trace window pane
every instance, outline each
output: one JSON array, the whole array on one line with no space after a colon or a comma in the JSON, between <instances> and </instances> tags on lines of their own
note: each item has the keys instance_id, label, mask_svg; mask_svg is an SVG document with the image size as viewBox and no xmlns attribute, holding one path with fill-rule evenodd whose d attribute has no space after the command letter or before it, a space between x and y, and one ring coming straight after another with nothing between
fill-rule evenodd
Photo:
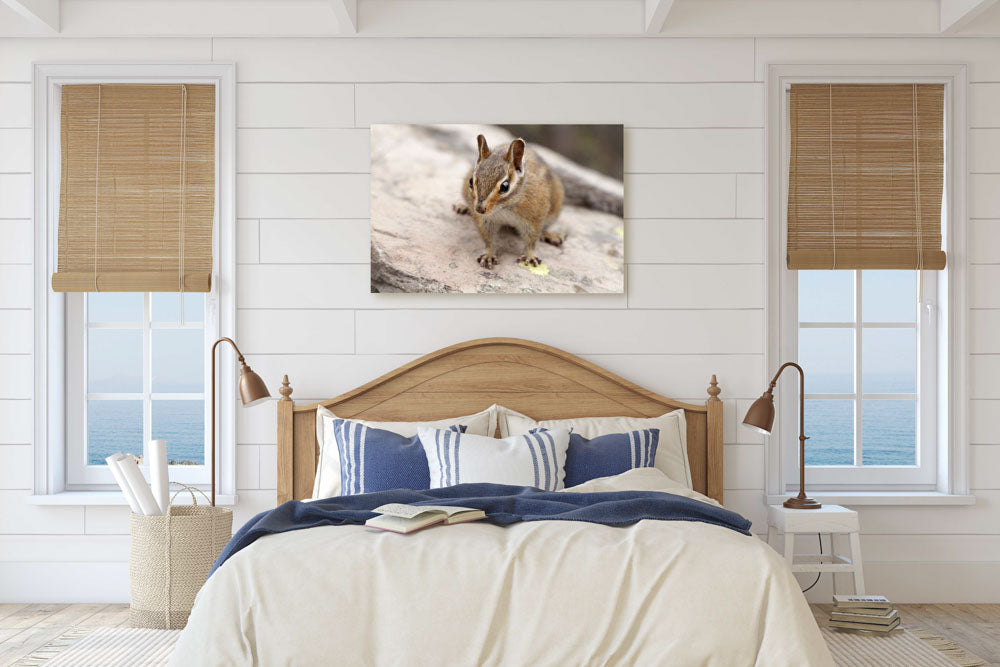
<instances>
[{"instance_id":1,"label":"window pane","mask_svg":"<svg viewBox=\"0 0 1000 667\"><path fill-rule=\"evenodd\" d=\"M800 322L854 322L854 271L845 270L829 271L806 270L798 272L798 316Z\"/></svg>"},{"instance_id":2,"label":"window pane","mask_svg":"<svg viewBox=\"0 0 1000 667\"><path fill-rule=\"evenodd\" d=\"M805 383L806 393L854 393L854 329L799 329L799 348L798 361L805 371Z\"/></svg>"},{"instance_id":3,"label":"window pane","mask_svg":"<svg viewBox=\"0 0 1000 667\"><path fill-rule=\"evenodd\" d=\"M862 461L864 465L916 465L916 400L873 400L867 399L862 401Z\"/></svg>"},{"instance_id":4,"label":"window pane","mask_svg":"<svg viewBox=\"0 0 1000 667\"><path fill-rule=\"evenodd\" d=\"M805 405L805 435L809 437L805 445L805 455L806 465L854 465L854 402L850 400L806 400Z\"/></svg>"},{"instance_id":5,"label":"window pane","mask_svg":"<svg viewBox=\"0 0 1000 667\"><path fill-rule=\"evenodd\" d=\"M866 322L915 322L917 307L917 272L910 271L878 270L880 271L862 271L862 319Z\"/></svg>"},{"instance_id":6,"label":"window pane","mask_svg":"<svg viewBox=\"0 0 1000 667\"><path fill-rule=\"evenodd\" d=\"M141 331L137 329L89 329L87 334L88 340L88 358L87 363L88 393L134 393L142 391L142 348Z\"/></svg>"},{"instance_id":7,"label":"window pane","mask_svg":"<svg viewBox=\"0 0 1000 667\"><path fill-rule=\"evenodd\" d=\"M107 457L117 452L128 453L140 458L143 454L142 400L89 400L87 419L87 465L104 465Z\"/></svg>"},{"instance_id":8,"label":"window pane","mask_svg":"<svg viewBox=\"0 0 1000 667\"><path fill-rule=\"evenodd\" d=\"M138 323L142 320L143 310L143 294L135 292L95 292L87 294L87 300L88 322L105 322Z\"/></svg>"},{"instance_id":9,"label":"window pane","mask_svg":"<svg viewBox=\"0 0 1000 667\"><path fill-rule=\"evenodd\" d=\"M151 317L153 322L160 322L177 323L181 321L181 306L182 302L180 293L173 292L169 293L161 292L154 292L151 296Z\"/></svg>"},{"instance_id":10,"label":"window pane","mask_svg":"<svg viewBox=\"0 0 1000 667\"><path fill-rule=\"evenodd\" d=\"M917 358L916 329L865 329L862 333L862 393L916 393L916 370Z\"/></svg>"},{"instance_id":11,"label":"window pane","mask_svg":"<svg viewBox=\"0 0 1000 667\"><path fill-rule=\"evenodd\" d=\"M204 402L200 400L154 400L152 404L152 438L166 440L168 461L173 465L203 465L205 448Z\"/></svg>"},{"instance_id":12,"label":"window pane","mask_svg":"<svg viewBox=\"0 0 1000 667\"><path fill-rule=\"evenodd\" d=\"M152 293L151 313L153 322L162 323L199 323L204 321L204 311L205 297L204 293Z\"/></svg>"},{"instance_id":13,"label":"window pane","mask_svg":"<svg viewBox=\"0 0 1000 667\"><path fill-rule=\"evenodd\" d=\"M157 393L172 392L187 392L202 393L204 388L204 354L203 329L155 329L151 332L152 376L152 391Z\"/></svg>"},{"instance_id":14,"label":"window pane","mask_svg":"<svg viewBox=\"0 0 1000 667\"><path fill-rule=\"evenodd\" d=\"M184 306L184 321L191 323L200 323L204 321L205 293L185 293L183 298Z\"/></svg>"}]
</instances>

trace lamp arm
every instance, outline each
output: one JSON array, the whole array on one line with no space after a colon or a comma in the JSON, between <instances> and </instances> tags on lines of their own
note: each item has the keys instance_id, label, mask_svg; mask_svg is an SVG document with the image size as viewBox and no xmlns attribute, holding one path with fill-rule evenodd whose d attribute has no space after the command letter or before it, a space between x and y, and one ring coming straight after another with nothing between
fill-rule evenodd
<instances>
[{"instance_id":1,"label":"lamp arm","mask_svg":"<svg viewBox=\"0 0 1000 667\"><path fill-rule=\"evenodd\" d=\"M235 343L231 338L226 337L222 337L216 340L211 349L211 355L214 363L216 347L224 341L229 343L233 348L237 355L239 362L244 363L244 357Z\"/></svg>"},{"instance_id":2,"label":"lamp arm","mask_svg":"<svg viewBox=\"0 0 1000 667\"><path fill-rule=\"evenodd\" d=\"M800 376L799 401L799 438L801 442L809 438L804 433L804 373L801 366L794 362L784 362L779 368L770 382L769 391L773 391L780 375L788 367L793 367L798 370Z\"/></svg>"},{"instance_id":3,"label":"lamp arm","mask_svg":"<svg viewBox=\"0 0 1000 667\"><path fill-rule=\"evenodd\" d=\"M233 340L227 337L221 337L213 343L210 354L211 358L211 463L210 467L211 485L210 503L214 508L215 504L216 472L216 349L219 344L223 342L227 342L232 346L236 353L240 363L245 365L244 357Z\"/></svg>"},{"instance_id":4,"label":"lamp arm","mask_svg":"<svg viewBox=\"0 0 1000 667\"><path fill-rule=\"evenodd\" d=\"M784 369L790 366L795 368L799 371L800 377L800 388L804 390L804 373L802 368L796 362L784 362L778 369L770 382L770 387L773 389L776 385L778 379Z\"/></svg>"}]
</instances>

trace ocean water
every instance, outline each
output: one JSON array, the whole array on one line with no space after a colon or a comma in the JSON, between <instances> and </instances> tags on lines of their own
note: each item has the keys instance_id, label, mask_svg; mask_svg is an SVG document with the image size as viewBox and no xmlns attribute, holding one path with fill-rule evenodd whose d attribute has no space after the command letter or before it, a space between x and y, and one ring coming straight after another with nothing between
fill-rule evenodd
<instances>
[{"instance_id":1,"label":"ocean water","mask_svg":"<svg viewBox=\"0 0 1000 667\"><path fill-rule=\"evenodd\" d=\"M862 464L867 465L916 465L916 406L914 400L867 400L862 400ZM806 465L852 465L854 456L854 402L846 400L807 400L805 407L805 434L810 438L806 443Z\"/></svg>"},{"instance_id":2,"label":"ocean water","mask_svg":"<svg viewBox=\"0 0 1000 667\"><path fill-rule=\"evenodd\" d=\"M91 400L88 406L88 463L92 465L102 465L106 458L116 452L130 453L141 457L143 447L142 402L137 400ZM198 400L159 400L152 403L152 438L167 440L167 459L173 464L204 464L205 436L204 403Z\"/></svg>"},{"instance_id":3,"label":"ocean water","mask_svg":"<svg viewBox=\"0 0 1000 667\"><path fill-rule=\"evenodd\" d=\"M861 401L862 419L862 465L916 465L916 399L865 399ZM855 404L853 400L807 400L805 404L805 434L810 438L806 443L806 465L854 465L854 416ZM863 380L866 391L893 393L914 393L916 380L913 372L866 373ZM852 375L814 374L811 381L807 374L807 391L850 391L854 384Z\"/></svg>"}]
</instances>

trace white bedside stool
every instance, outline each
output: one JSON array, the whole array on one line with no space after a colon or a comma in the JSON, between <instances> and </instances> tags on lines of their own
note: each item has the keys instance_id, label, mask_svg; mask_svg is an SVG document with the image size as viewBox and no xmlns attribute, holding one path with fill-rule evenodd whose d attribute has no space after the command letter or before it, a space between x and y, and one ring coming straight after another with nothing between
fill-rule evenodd
<instances>
[{"instance_id":1,"label":"white bedside stool","mask_svg":"<svg viewBox=\"0 0 1000 667\"><path fill-rule=\"evenodd\" d=\"M853 573L855 594L864 595L865 590L859 532L860 528L857 512L835 505L824 505L818 509L805 510L789 509L779 505L770 505L768 511L768 544L773 546L774 538L779 531L784 533L784 556L793 573ZM831 554L794 554L795 534L830 534ZM850 550L850 560L835 553L834 534L849 534ZM837 580L833 576L833 591L837 595Z\"/></svg>"}]
</instances>

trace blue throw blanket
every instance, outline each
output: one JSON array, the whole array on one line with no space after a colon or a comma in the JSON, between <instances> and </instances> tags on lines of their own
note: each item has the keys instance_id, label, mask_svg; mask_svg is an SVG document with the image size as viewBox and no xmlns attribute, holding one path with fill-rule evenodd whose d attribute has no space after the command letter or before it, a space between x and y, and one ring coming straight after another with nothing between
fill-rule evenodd
<instances>
[{"instance_id":1,"label":"blue throw blanket","mask_svg":"<svg viewBox=\"0 0 1000 667\"><path fill-rule=\"evenodd\" d=\"M263 536L326 525L359 525L377 515L371 510L387 503L459 506L485 510L487 522L502 526L522 521L560 520L589 522L613 526L624 526L646 519L669 521L697 521L727 528L750 536L750 522L739 514L707 503L668 493L645 491L586 493L541 491L535 488L485 483L467 483L454 486L423 491L401 489L356 495L335 497L311 502L290 501L253 517L235 534L216 560L212 573L230 557Z\"/></svg>"}]
</instances>

